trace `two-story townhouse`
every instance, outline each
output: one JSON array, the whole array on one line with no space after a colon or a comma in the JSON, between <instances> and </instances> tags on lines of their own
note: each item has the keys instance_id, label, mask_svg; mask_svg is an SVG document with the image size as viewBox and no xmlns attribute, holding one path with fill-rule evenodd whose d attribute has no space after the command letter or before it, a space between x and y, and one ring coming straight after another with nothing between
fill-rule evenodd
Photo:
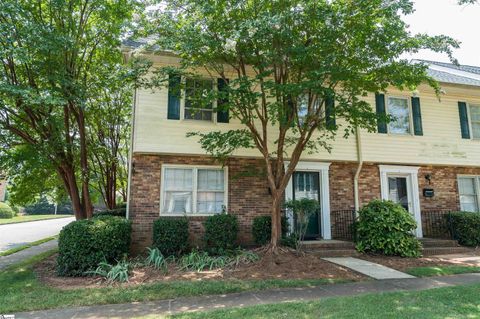
<instances>
[{"instance_id":1,"label":"two-story townhouse","mask_svg":"<svg viewBox=\"0 0 480 319\"><path fill-rule=\"evenodd\" d=\"M401 203L414 217L419 225L415 234L419 237L428 236L433 212L458 211L479 211L480 195L480 67L456 66L452 64L424 61L430 65L429 73L441 83L442 93L440 99L429 86L423 85L413 92L390 90L384 94L373 93L366 98L376 111L391 115L396 119L388 124L380 123L376 134L363 131L347 139L338 136L332 144L332 152L320 151L315 154L304 154L285 192L286 199L306 197L319 199L322 208L312 222L308 237L326 239L345 238L355 209L375 198L389 199ZM267 182L260 172L263 166L259 154L251 149L236 152L223 167L206 155L195 138L187 138L186 133L194 131L226 130L242 127L239 122L209 108L193 115L189 108L188 95L192 94L188 89L179 96L165 87L154 91L140 89L135 92L132 144L132 162L129 177L129 207L128 216L133 222L133 247L137 250L149 245L151 241L153 221L162 216L188 216L192 241L198 240L203 232L202 222L206 216L220 213L225 206L229 213L237 215L240 223L240 241L244 244L252 244L251 225L256 216L269 214L270 200ZM191 88L215 89L221 82L210 79L206 73L204 80L181 79ZM176 65L180 61L172 53L147 55L156 66Z\"/></svg>"}]
</instances>

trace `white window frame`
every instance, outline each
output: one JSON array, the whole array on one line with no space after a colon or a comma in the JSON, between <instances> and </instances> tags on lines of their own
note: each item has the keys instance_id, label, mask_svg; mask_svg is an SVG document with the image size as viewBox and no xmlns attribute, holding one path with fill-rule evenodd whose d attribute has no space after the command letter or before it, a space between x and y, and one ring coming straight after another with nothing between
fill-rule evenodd
<instances>
[{"instance_id":1,"label":"white window frame","mask_svg":"<svg viewBox=\"0 0 480 319\"><path fill-rule=\"evenodd\" d=\"M224 207L228 213L228 167L204 165L163 164L161 170L160 195L160 216L204 216L211 216L219 213L213 213L197 212L198 174L198 169L215 169L224 171ZM193 169L192 176L193 181L192 188L192 213L173 213L163 212L164 201L165 199L164 185L165 177L165 169Z\"/></svg>"},{"instance_id":2,"label":"white window frame","mask_svg":"<svg viewBox=\"0 0 480 319\"><path fill-rule=\"evenodd\" d=\"M390 122L387 123L387 132L389 135L398 136L414 136L413 119L413 115L411 102L411 98L405 96L387 95L384 97L386 98L385 105L385 110L388 117L389 115L389 99L392 98L405 100L407 101L407 105L409 116L408 114L409 122L409 133L394 133L390 131Z\"/></svg>"},{"instance_id":3,"label":"white window frame","mask_svg":"<svg viewBox=\"0 0 480 319\"><path fill-rule=\"evenodd\" d=\"M474 137L473 134L472 118L471 113L471 106L480 107L480 103L472 103L468 102L466 103L467 107L468 125L469 130L470 134L470 139L475 140L480 140L480 137Z\"/></svg>"},{"instance_id":4,"label":"white window frame","mask_svg":"<svg viewBox=\"0 0 480 319\"><path fill-rule=\"evenodd\" d=\"M188 78L189 77L182 77L181 80L182 84L184 88L181 93L180 110L180 117L181 121L191 122L202 123L208 123L217 124L217 112L215 111L217 107L217 99L214 100L212 106L212 120L210 121L206 120L186 119L185 116L186 93L186 82ZM217 85L215 85L215 83L214 79L206 78L200 78L200 80L207 80L212 81L212 90L218 90Z\"/></svg>"},{"instance_id":5,"label":"white window frame","mask_svg":"<svg viewBox=\"0 0 480 319\"><path fill-rule=\"evenodd\" d=\"M475 191L477 198L477 211L475 212L480 212L480 175L470 175L460 174L458 175L457 176L457 186L458 194L459 198L460 210L463 211L461 205L462 205L460 201L460 196L459 179L464 178L472 178L474 179L474 183Z\"/></svg>"}]
</instances>

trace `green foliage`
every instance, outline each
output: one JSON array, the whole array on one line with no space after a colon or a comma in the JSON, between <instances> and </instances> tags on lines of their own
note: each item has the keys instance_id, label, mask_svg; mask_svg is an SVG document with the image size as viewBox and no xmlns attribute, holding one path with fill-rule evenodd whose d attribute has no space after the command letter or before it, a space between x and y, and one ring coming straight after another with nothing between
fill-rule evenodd
<instances>
[{"instance_id":1,"label":"green foliage","mask_svg":"<svg viewBox=\"0 0 480 319\"><path fill-rule=\"evenodd\" d=\"M124 207L120 207L122 208L109 209L101 211L95 212L93 217L106 216L115 216L119 217L126 218L126 208Z\"/></svg>"},{"instance_id":2,"label":"green foliage","mask_svg":"<svg viewBox=\"0 0 480 319\"><path fill-rule=\"evenodd\" d=\"M319 204L317 200L305 198L298 200L290 200L285 203L285 207L290 210L293 214L295 222L296 246L297 249L300 249L300 244L304 239L307 229L310 217L314 214L318 212L319 208Z\"/></svg>"},{"instance_id":3,"label":"green foliage","mask_svg":"<svg viewBox=\"0 0 480 319\"><path fill-rule=\"evenodd\" d=\"M252 233L254 240L255 244L260 245L264 245L270 242L271 236L271 215L265 216L258 216L254 218L252 226ZM284 236L288 231L288 221L286 217L282 217L282 235Z\"/></svg>"},{"instance_id":4,"label":"green foliage","mask_svg":"<svg viewBox=\"0 0 480 319\"><path fill-rule=\"evenodd\" d=\"M42 196L35 203L28 205L27 204L24 208L24 212L28 215L39 215L50 214L54 214L55 210L55 208L54 204L49 203L47 199L46 198Z\"/></svg>"},{"instance_id":5,"label":"green foliage","mask_svg":"<svg viewBox=\"0 0 480 319\"><path fill-rule=\"evenodd\" d=\"M259 256L253 252L237 251L236 250L235 255L225 255L213 256L209 255L206 251L200 251L194 250L188 254L181 257L178 261L179 268L182 270L186 270L199 272L205 270L210 270L229 267L229 268L238 266L240 264L246 264L254 262L259 260Z\"/></svg>"},{"instance_id":6,"label":"green foliage","mask_svg":"<svg viewBox=\"0 0 480 319\"><path fill-rule=\"evenodd\" d=\"M413 235L417 225L411 214L400 205L391 201L373 200L359 211L359 219L356 225L357 242L356 249L362 252L366 252L381 253L387 255L395 255L405 257L419 257L421 253L421 245L417 238Z\"/></svg>"},{"instance_id":7,"label":"green foliage","mask_svg":"<svg viewBox=\"0 0 480 319\"><path fill-rule=\"evenodd\" d=\"M178 256L187 251L189 246L188 241L189 237L188 228L188 220L184 217L179 218L169 217L161 217L153 223L153 248L158 248L163 256Z\"/></svg>"},{"instance_id":8,"label":"green foliage","mask_svg":"<svg viewBox=\"0 0 480 319\"><path fill-rule=\"evenodd\" d=\"M59 240L59 254L57 258L57 273L62 276L80 276L98 266L103 261L110 263L121 259L128 253L130 244L131 232L131 225L130 221L118 217L104 216L93 219L74 221L63 228L60 233Z\"/></svg>"},{"instance_id":9,"label":"green foliage","mask_svg":"<svg viewBox=\"0 0 480 319\"><path fill-rule=\"evenodd\" d=\"M98 266L95 270L85 272L85 274L90 275L95 275L100 276L104 278L110 282L128 282L129 274L132 268L128 261L119 261L116 265L112 265L108 263L104 262L100 262Z\"/></svg>"},{"instance_id":10,"label":"green foliage","mask_svg":"<svg viewBox=\"0 0 480 319\"><path fill-rule=\"evenodd\" d=\"M162 270L164 272L162 273L167 273L168 269L168 262L167 258L164 257L158 248L147 248L148 250L148 255L146 259L146 264L153 267L158 270Z\"/></svg>"},{"instance_id":11,"label":"green foliage","mask_svg":"<svg viewBox=\"0 0 480 319\"><path fill-rule=\"evenodd\" d=\"M9 205L5 203L1 202L0 203L0 218L5 219L10 219L14 217L15 215L15 213Z\"/></svg>"},{"instance_id":12,"label":"green foliage","mask_svg":"<svg viewBox=\"0 0 480 319\"><path fill-rule=\"evenodd\" d=\"M237 246L237 239L239 227L236 215L223 213L210 216L205 220L204 225L205 229L204 240L208 251L214 254L223 254L236 248Z\"/></svg>"},{"instance_id":13,"label":"green foliage","mask_svg":"<svg viewBox=\"0 0 480 319\"><path fill-rule=\"evenodd\" d=\"M453 237L462 245L475 247L480 245L480 213L464 212L451 212L447 217L449 221L450 226Z\"/></svg>"}]
</instances>

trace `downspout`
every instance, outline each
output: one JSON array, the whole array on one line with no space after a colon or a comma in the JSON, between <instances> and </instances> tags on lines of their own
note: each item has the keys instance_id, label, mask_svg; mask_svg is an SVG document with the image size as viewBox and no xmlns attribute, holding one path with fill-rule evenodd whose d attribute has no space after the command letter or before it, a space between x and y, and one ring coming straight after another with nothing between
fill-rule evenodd
<instances>
[{"instance_id":1,"label":"downspout","mask_svg":"<svg viewBox=\"0 0 480 319\"><path fill-rule=\"evenodd\" d=\"M130 146L128 164L128 169L127 192L127 196L126 215L126 219L129 219L130 204L132 171L133 165L132 166L133 156L134 139L135 125L135 114L137 102L137 88L134 89L132 108L131 129Z\"/></svg>"},{"instance_id":2,"label":"downspout","mask_svg":"<svg viewBox=\"0 0 480 319\"><path fill-rule=\"evenodd\" d=\"M359 183L358 185L359 177L360 173L362 169L363 163L362 147L360 130L359 129L358 124L355 128L356 138L357 152L358 164L356 172L354 178L354 196L355 212L355 216L358 217L358 212L360 208L359 191Z\"/></svg>"}]
</instances>

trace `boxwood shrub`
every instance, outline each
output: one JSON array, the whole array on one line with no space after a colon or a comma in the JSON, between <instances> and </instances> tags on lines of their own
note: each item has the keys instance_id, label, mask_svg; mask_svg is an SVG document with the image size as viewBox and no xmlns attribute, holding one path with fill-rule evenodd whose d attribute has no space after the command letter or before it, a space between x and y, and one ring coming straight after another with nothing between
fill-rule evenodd
<instances>
[{"instance_id":1,"label":"boxwood shrub","mask_svg":"<svg viewBox=\"0 0 480 319\"><path fill-rule=\"evenodd\" d=\"M15 216L15 212L13 210L8 204L1 202L0 203L0 218L3 219L10 219L14 217Z\"/></svg>"},{"instance_id":2,"label":"boxwood shrub","mask_svg":"<svg viewBox=\"0 0 480 319\"><path fill-rule=\"evenodd\" d=\"M205 229L204 240L206 246L206 250L212 254L224 254L237 248L237 240L239 228L237 216L230 214L224 213L210 216L205 220L204 225Z\"/></svg>"},{"instance_id":3,"label":"boxwood shrub","mask_svg":"<svg viewBox=\"0 0 480 319\"><path fill-rule=\"evenodd\" d=\"M122 208L109 209L101 211L95 212L94 215L95 218L101 216L114 216L126 218L126 208L124 207L120 207Z\"/></svg>"},{"instance_id":4,"label":"boxwood shrub","mask_svg":"<svg viewBox=\"0 0 480 319\"><path fill-rule=\"evenodd\" d=\"M254 218L252 226L252 233L254 240L255 244L260 245L265 245L270 242L271 236L271 215L265 216L258 216ZM288 230L288 222L286 217L282 217L282 236L285 236Z\"/></svg>"},{"instance_id":5,"label":"boxwood shrub","mask_svg":"<svg viewBox=\"0 0 480 319\"><path fill-rule=\"evenodd\" d=\"M421 245L419 241L413 233L417 226L413 217L400 205L391 201L387 201L373 200L359 211L359 219L356 225L357 244L356 249L362 252L368 252L379 253L387 255L395 255L405 257L418 257L421 253Z\"/></svg>"},{"instance_id":6,"label":"boxwood shrub","mask_svg":"<svg viewBox=\"0 0 480 319\"><path fill-rule=\"evenodd\" d=\"M188 221L186 217L162 217L154 222L153 229L153 247L159 249L164 256L178 256L187 251L189 247L188 241L189 237L188 226Z\"/></svg>"},{"instance_id":7,"label":"boxwood shrub","mask_svg":"<svg viewBox=\"0 0 480 319\"><path fill-rule=\"evenodd\" d=\"M480 246L480 213L464 212L453 212L448 215L448 217L451 231L454 238L458 240L459 244L467 246Z\"/></svg>"},{"instance_id":8,"label":"boxwood shrub","mask_svg":"<svg viewBox=\"0 0 480 319\"><path fill-rule=\"evenodd\" d=\"M114 263L122 258L128 253L130 244L131 232L131 225L130 221L119 217L107 216L102 216L94 219L74 221L67 225L61 230L59 238L59 253L57 259L57 273L62 276L80 276L84 275L86 271L92 270L97 267L100 262L105 261L109 263Z\"/></svg>"}]
</instances>

